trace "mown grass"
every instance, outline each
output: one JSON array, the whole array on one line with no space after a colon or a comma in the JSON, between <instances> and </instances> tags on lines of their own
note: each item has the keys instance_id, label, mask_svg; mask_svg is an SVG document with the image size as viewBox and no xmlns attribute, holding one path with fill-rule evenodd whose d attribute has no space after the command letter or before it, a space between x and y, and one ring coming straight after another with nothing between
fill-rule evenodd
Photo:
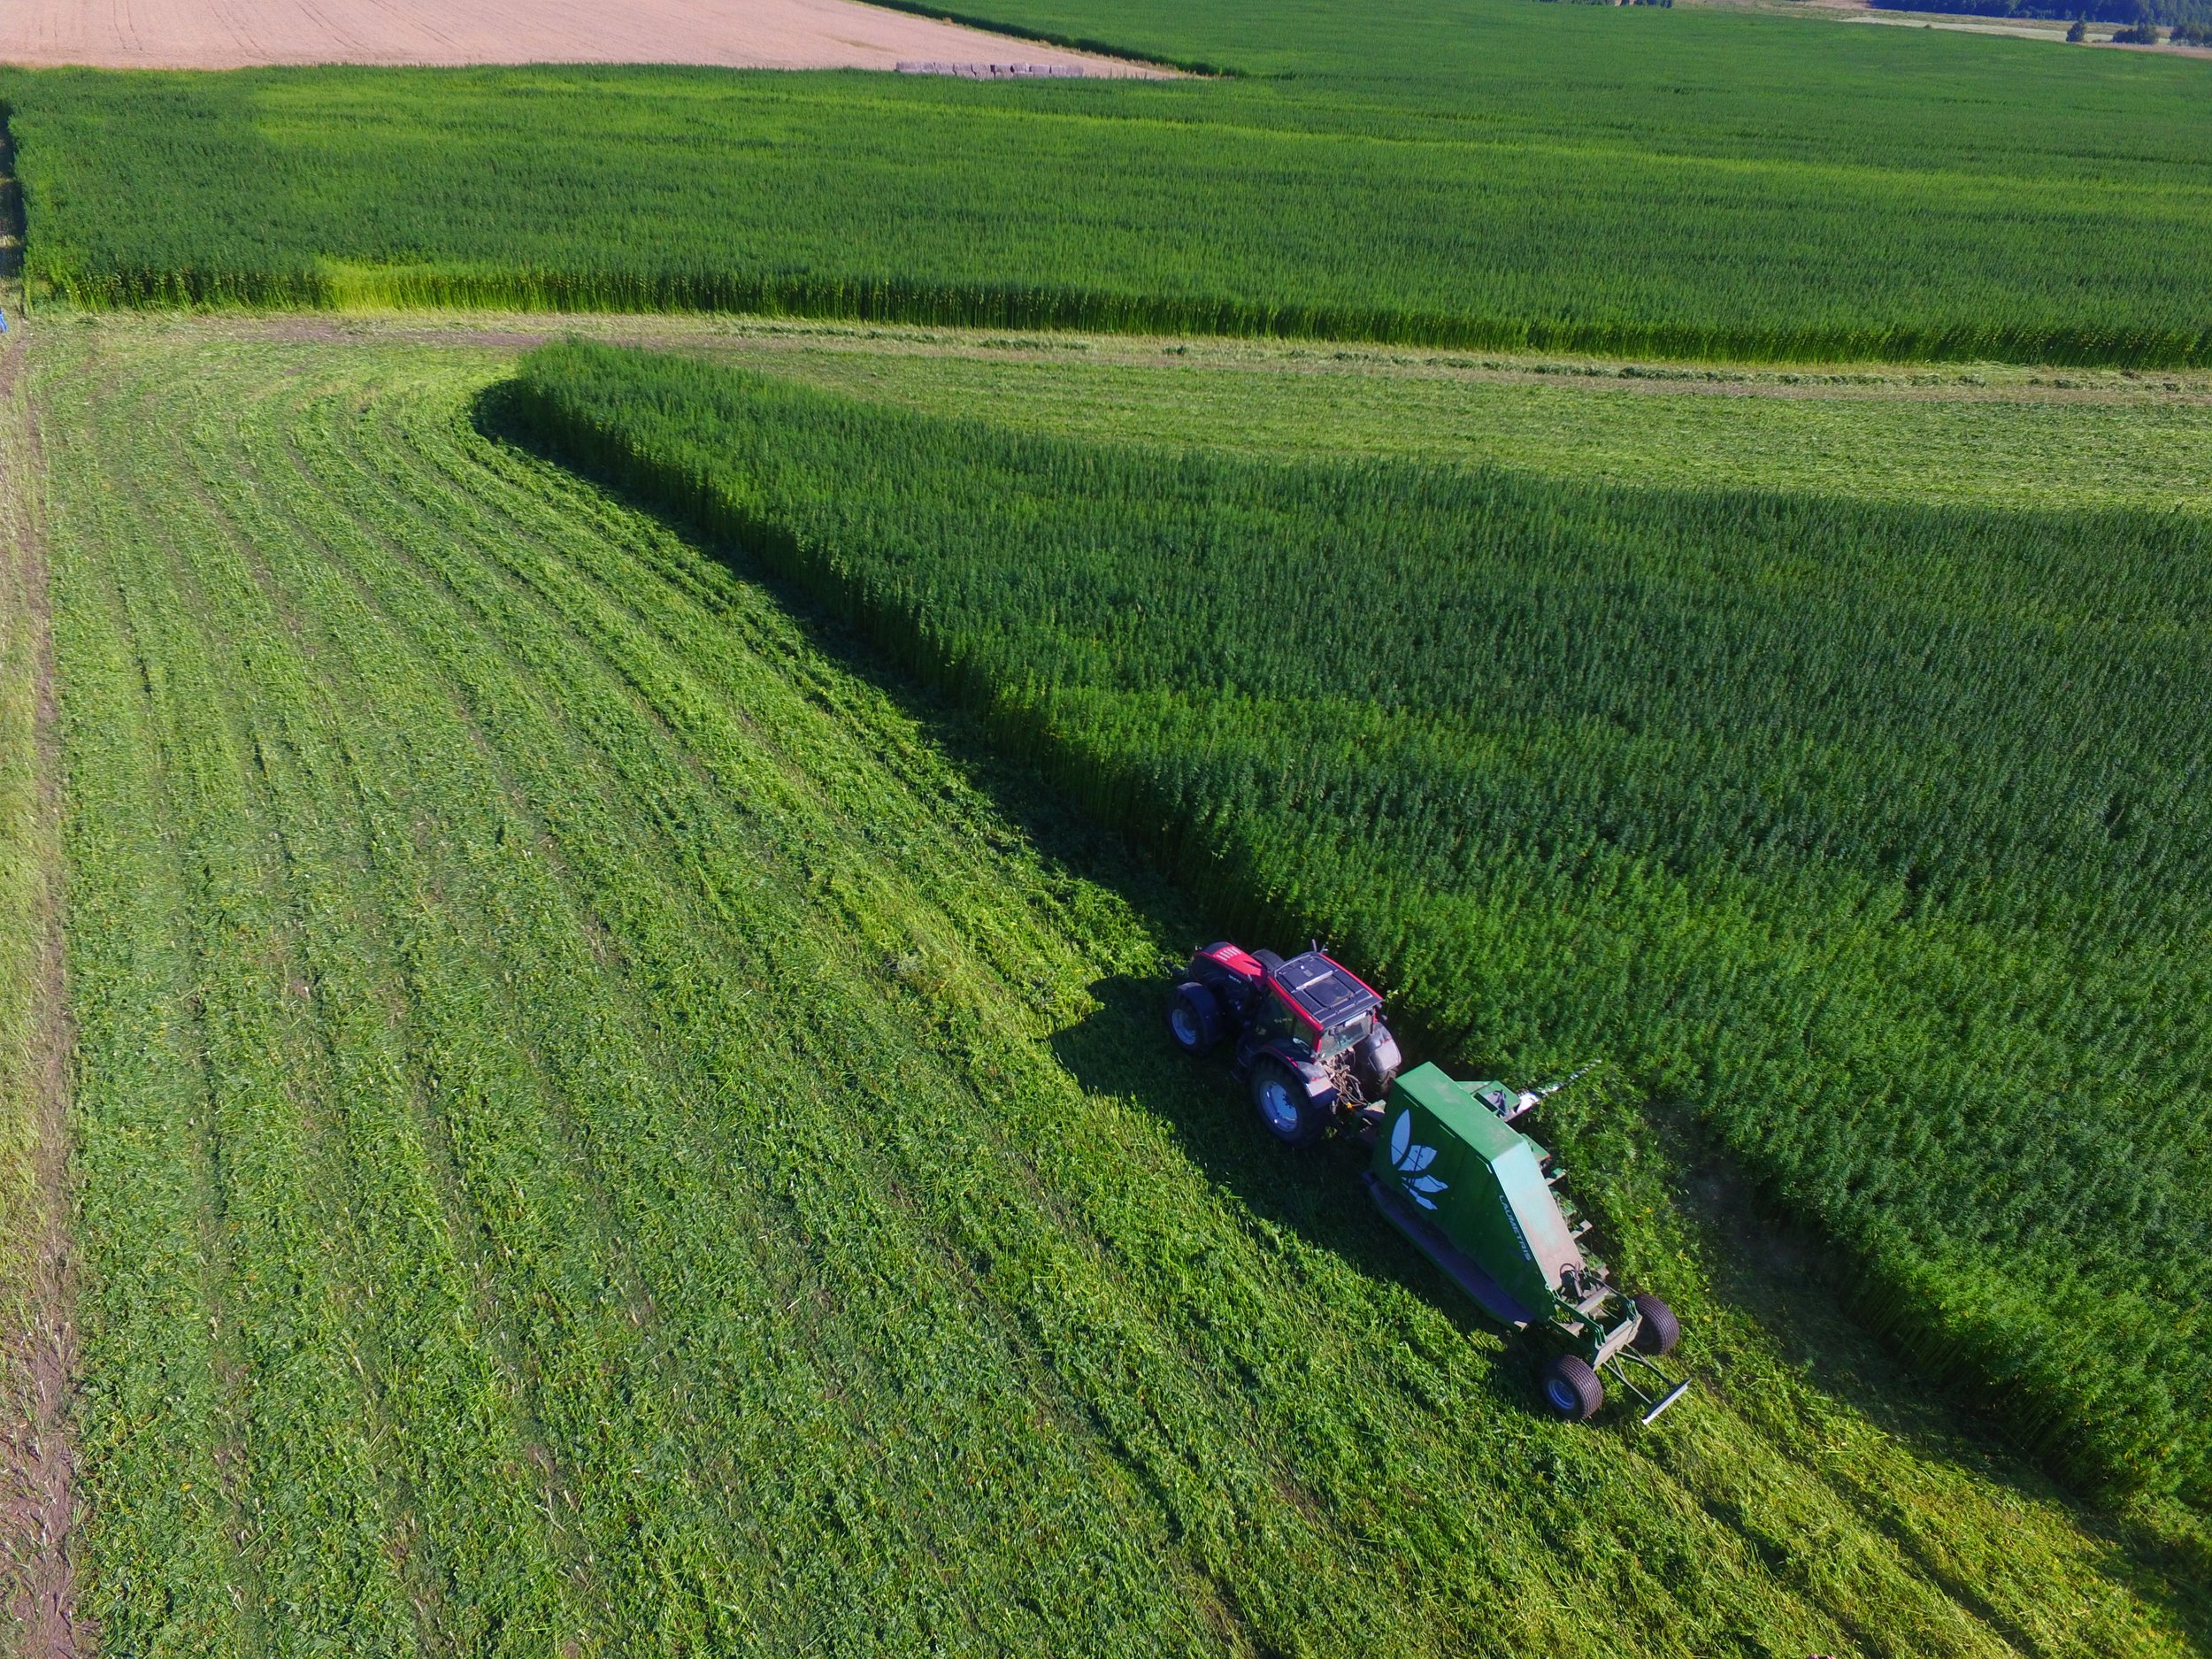
<instances>
[{"instance_id":1,"label":"mown grass","mask_svg":"<svg viewBox=\"0 0 2212 1659\"><path fill-rule=\"evenodd\" d=\"M1181 1066L1156 1033L1156 973L1203 924L985 751L956 714L902 701L836 626L472 424L493 353L223 339L92 321L40 329L66 762L85 1355L80 1597L111 1652L1292 1651L1968 1654L2182 1652L2202 1633L2185 1543L2086 1521L2028 1471L1967 1441L1790 1273L1758 1271L1706 1228L1673 1148L1603 1089L1552 1123L1635 1272L1686 1310L1701 1396L1650 1431L1557 1426L1531 1411L1526 1360L1479 1328L1358 1197L1353 1155L1295 1157L1265 1143L1221 1078Z\"/></svg>"},{"instance_id":2,"label":"mown grass","mask_svg":"<svg viewBox=\"0 0 2212 1659\"><path fill-rule=\"evenodd\" d=\"M10 922L0 936L0 1214L8 1223L0 1240L0 1260L7 1263L11 1285L22 1240L17 1231L31 1213L32 1155L35 1134L31 1094L34 991L38 968L40 930L35 924L45 879L38 848L39 784L35 738L35 627L25 512L29 495L20 476L26 459L20 440L22 395L19 387L0 380L0 477L11 488L0 509L0 911Z\"/></svg>"},{"instance_id":3,"label":"mown grass","mask_svg":"<svg viewBox=\"0 0 2212 1659\"><path fill-rule=\"evenodd\" d=\"M42 803L37 739L38 587L29 541L35 487L26 476L25 392L5 341L0 341L0 1640L12 1639L17 1596L39 1540L19 1517L32 1496L26 1462L36 1407L31 1365L32 1332L51 1314L35 1306L37 1256L50 1206L41 1189L38 1159L44 1049L39 1027L51 849Z\"/></svg>"},{"instance_id":4,"label":"mown grass","mask_svg":"<svg viewBox=\"0 0 2212 1659\"><path fill-rule=\"evenodd\" d=\"M2212 1251L2212 1215L2196 1176L2212 1127L2201 1077L2205 710L2201 525L2170 516L1970 514L1753 494L1632 493L1515 477L1383 466L1294 468L1056 442L880 410L693 360L574 344L537 353L515 388L513 419L551 450L737 537L856 615L910 664L966 698L1087 801L1155 846L1237 926L1325 931L1406 990L1409 1007L1467 1063L1540 1069L1609 1053L1647 1090L1690 1104L1770 1185L1857 1256L1868 1309L1926 1360L1993 1399L2029 1442L2094 1486L2208 1494L2212 1421L2193 1383L2206 1359L2194 1291L2174 1267Z\"/></svg>"},{"instance_id":5,"label":"mown grass","mask_svg":"<svg viewBox=\"0 0 2212 1659\"><path fill-rule=\"evenodd\" d=\"M1264 458L1324 459L1391 457L1506 467L1594 482L1774 490L1905 502L2001 506L2212 510L2212 386L2198 381L2001 370L1745 372L1563 358L1478 357L1252 342L1124 343L1107 337L854 329L744 321L658 329L657 343L876 401L955 419L986 410L994 423L1087 440L1206 448ZM628 320L607 326L602 337L633 340L657 333Z\"/></svg>"},{"instance_id":6,"label":"mown grass","mask_svg":"<svg viewBox=\"0 0 2212 1659\"><path fill-rule=\"evenodd\" d=\"M1148 14L1099 13L1147 38L1171 26L1257 73L1228 79L982 83L850 73L802 76L663 69L284 70L211 76L9 73L0 88L22 155L34 288L87 304L498 305L573 310L744 309L989 325L1349 337L1462 346L1806 359L1939 357L2140 364L2200 362L2212 338L2212 192L2200 64L1886 30L1807 29L1782 18L1642 7L1616 15L1508 0L1428 0L1343 12L1203 7L1173 26Z\"/></svg>"},{"instance_id":7,"label":"mown grass","mask_svg":"<svg viewBox=\"0 0 2212 1659\"><path fill-rule=\"evenodd\" d=\"M2200 374L1979 366L1763 369L1539 356L1484 356L1348 345L957 329L802 319L667 315L568 316L453 311L358 313L305 325L288 316L196 316L188 326L219 339L249 341L310 328L334 340L518 348L562 335L686 352L926 413L957 417L987 408L995 424L1077 438L1225 450L1254 457L1302 460L1390 457L1509 468L1586 481L1786 491L1794 494L1981 506L2204 510L2212 501L2200 460L2212 441L2212 383Z\"/></svg>"}]
</instances>

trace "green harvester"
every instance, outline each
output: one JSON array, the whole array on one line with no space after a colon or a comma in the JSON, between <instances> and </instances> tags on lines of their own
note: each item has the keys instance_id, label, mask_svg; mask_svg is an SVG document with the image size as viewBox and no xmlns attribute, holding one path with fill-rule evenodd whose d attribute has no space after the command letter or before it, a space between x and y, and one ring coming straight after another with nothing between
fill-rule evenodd
<instances>
[{"instance_id":1,"label":"green harvester","mask_svg":"<svg viewBox=\"0 0 2212 1659\"><path fill-rule=\"evenodd\" d=\"M1382 995L1316 946L1289 959L1223 940L1193 953L1165 1007L1169 1039L1194 1059L1226 1046L1264 1129L1286 1147L1308 1147L1333 1135L1371 1141L1375 1151L1363 1179L1382 1212L1490 1317L1517 1330L1539 1332L1557 1345L1542 1377L1545 1399L1563 1417L1585 1421L1602 1408L1609 1377L1654 1420L1687 1391L1656 1364L1678 1341L1678 1321L1662 1300L1616 1288L1604 1263L1581 1248L1589 1228L1558 1189L1560 1174L1547 1150L1510 1125L1564 1083L1518 1093L1495 1082L1456 1083L1432 1063L1404 1070L1399 1046L1380 1017Z\"/></svg>"},{"instance_id":2,"label":"green harvester","mask_svg":"<svg viewBox=\"0 0 2212 1659\"><path fill-rule=\"evenodd\" d=\"M1456 1082L1431 1063L1396 1075L1386 1095L1364 1182L1383 1214L1488 1315L1516 1330L1541 1333L1557 1347L1542 1376L1546 1401L1563 1417L1586 1420L1603 1406L1606 1378L1641 1404L1647 1424L1681 1398L1690 1383L1671 1378L1657 1363L1678 1340L1678 1321L1663 1302L1654 1296L1625 1294L1613 1285L1607 1265L1581 1248L1589 1226L1559 1190L1561 1172L1546 1149L1511 1124L1556 1087L1517 1093L1496 1082Z\"/></svg>"}]
</instances>

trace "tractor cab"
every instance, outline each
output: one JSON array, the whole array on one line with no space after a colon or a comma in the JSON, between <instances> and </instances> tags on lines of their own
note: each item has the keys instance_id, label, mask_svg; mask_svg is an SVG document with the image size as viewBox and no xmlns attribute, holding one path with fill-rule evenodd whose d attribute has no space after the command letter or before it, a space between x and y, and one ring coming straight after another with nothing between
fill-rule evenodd
<instances>
[{"instance_id":1,"label":"tractor cab","mask_svg":"<svg viewBox=\"0 0 2212 1659\"><path fill-rule=\"evenodd\" d=\"M1267 1022L1276 1033L1308 1049L1316 1058L1325 1058L1358 1045L1372 1033L1382 999L1379 994L1318 950L1310 950L1264 971L1271 1007Z\"/></svg>"},{"instance_id":2,"label":"tractor cab","mask_svg":"<svg viewBox=\"0 0 2212 1659\"><path fill-rule=\"evenodd\" d=\"M1167 1010L1170 1035L1187 1054L1202 1055L1225 1041L1233 1045L1235 1069L1247 1079L1257 1111L1271 1133L1291 1144L1305 1144L1342 1126L1368 1133L1401 1063L1400 1049L1379 1015L1383 999L1375 990L1317 948L1288 958L1221 941L1194 952Z\"/></svg>"}]
</instances>

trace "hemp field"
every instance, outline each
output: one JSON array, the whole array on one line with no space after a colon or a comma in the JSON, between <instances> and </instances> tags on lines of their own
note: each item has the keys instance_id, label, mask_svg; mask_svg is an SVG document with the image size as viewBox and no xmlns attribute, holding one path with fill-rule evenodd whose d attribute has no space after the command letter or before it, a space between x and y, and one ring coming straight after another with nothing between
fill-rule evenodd
<instances>
[{"instance_id":1,"label":"hemp field","mask_svg":"<svg viewBox=\"0 0 2212 1659\"><path fill-rule=\"evenodd\" d=\"M2212 120L2200 63L1685 9L1535 6L1524 0L1386 0L1363 8L1104 5L1090 35L1125 30L1142 50L1243 71L1230 78L985 83L865 74L785 75L672 68L290 69L192 75L57 70L0 73L28 199L32 288L81 303L310 307L460 304L582 311L748 310L984 325L1357 338L1455 346L1799 360L1936 358L2159 365L2204 362L2212 348ZM1056 6L1010 19L1046 32L1076 33Z\"/></svg>"}]
</instances>

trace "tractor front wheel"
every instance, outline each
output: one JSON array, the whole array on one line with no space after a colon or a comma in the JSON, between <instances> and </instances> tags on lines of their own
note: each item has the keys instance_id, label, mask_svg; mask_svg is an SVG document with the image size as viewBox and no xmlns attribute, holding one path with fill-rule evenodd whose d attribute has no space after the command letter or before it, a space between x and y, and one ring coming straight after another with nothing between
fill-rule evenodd
<instances>
[{"instance_id":1,"label":"tractor front wheel","mask_svg":"<svg viewBox=\"0 0 2212 1659\"><path fill-rule=\"evenodd\" d=\"M1603 1384L1592 1368L1577 1355L1560 1355L1552 1359L1544 1369L1542 1386L1547 1402L1558 1415L1569 1421L1585 1421L1594 1416L1604 1403Z\"/></svg>"},{"instance_id":2,"label":"tractor front wheel","mask_svg":"<svg viewBox=\"0 0 2212 1659\"><path fill-rule=\"evenodd\" d=\"M1250 1083L1251 1098L1263 1124L1278 1140L1293 1146L1306 1146L1317 1140L1327 1126L1327 1116L1311 1104L1302 1080L1278 1060L1260 1060L1252 1069Z\"/></svg>"},{"instance_id":3,"label":"tractor front wheel","mask_svg":"<svg viewBox=\"0 0 2212 1659\"><path fill-rule=\"evenodd\" d=\"M1655 1356L1664 1356L1674 1348L1680 1338L1678 1322L1667 1303L1655 1296L1639 1294L1631 1300L1641 1319L1632 1344L1640 1352Z\"/></svg>"},{"instance_id":4,"label":"tractor front wheel","mask_svg":"<svg viewBox=\"0 0 2212 1659\"><path fill-rule=\"evenodd\" d=\"M1179 1048L1193 1056L1202 1056L1214 1047L1221 1036L1218 1007L1211 992L1204 986L1194 981L1179 985L1171 1000L1166 1015L1171 1036Z\"/></svg>"}]
</instances>

